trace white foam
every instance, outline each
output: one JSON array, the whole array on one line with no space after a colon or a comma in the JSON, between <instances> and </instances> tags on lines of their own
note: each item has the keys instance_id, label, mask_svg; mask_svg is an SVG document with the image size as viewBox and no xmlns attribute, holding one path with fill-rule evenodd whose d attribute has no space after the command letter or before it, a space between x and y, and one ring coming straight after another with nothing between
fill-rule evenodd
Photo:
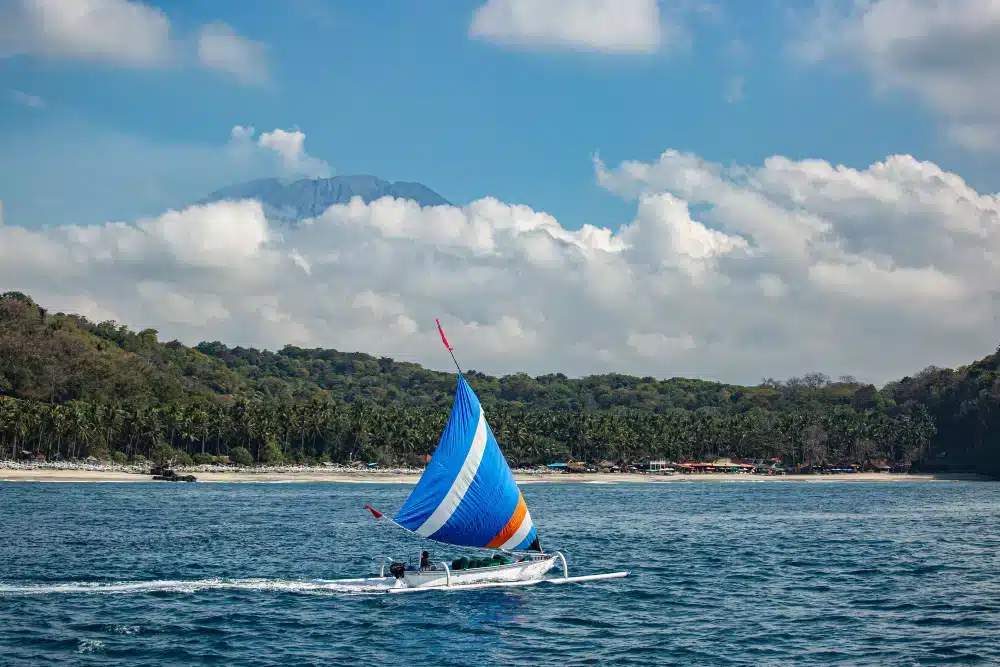
<instances>
[{"instance_id":1,"label":"white foam","mask_svg":"<svg viewBox=\"0 0 1000 667\"><path fill-rule=\"evenodd\" d=\"M79 594L128 594L158 592L192 593L204 590L236 590L331 594L349 594L382 592L393 584L394 578L381 578L326 580L214 579L198 580L170 580L103 582L71 582L51 584L20 584L0 583L0 596Z\"/></svg>"},{"instance_id":2,"label":"white foam","mask_svg":"<svg viewBox=\"0 0 1000 667\"><path fill-rule=\"evenodd\" d=\"M71 582L52 584L10 584L0 583L0 597L15 596L74 594L131 594L157 592L192 593L204 590L237 590L329 595L352 595L411 592L432 590L447 591L524 586L529 586L541 583L564 584L627 577L630 571L563 578L557 577L511 582L488 582L447 587L434 587L411 589L398 585L394 577L384 577L324 580L225 579L133 581L113 582Z\"/></svg>"},{"instance_id":3,"label":"white foam","mask_svg":"<svg viewBox=\"0 0 1000 667\"><path fill-rule=\"evenodd\" d=\"M83 654L99 652L104 651L104 643L99 640L79 640L76 653Z\"/></svg>"}]
</instances>

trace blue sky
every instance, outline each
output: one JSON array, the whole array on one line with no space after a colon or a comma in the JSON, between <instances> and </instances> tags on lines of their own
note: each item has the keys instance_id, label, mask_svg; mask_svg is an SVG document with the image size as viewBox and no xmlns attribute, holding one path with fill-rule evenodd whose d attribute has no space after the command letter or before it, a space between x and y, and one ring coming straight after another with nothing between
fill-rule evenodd
<instances>
[{"instance_id":1,"label":"blue sky","mask_svg":"<svg viewBox=\"0 0 1000 667\"><path fill-rule=\"evenodd\" d=\"M615 227L629 220L630 208L595 185L590 157L597 150L605 161L650 160L669 147L693 152L713 161L755 165L774 153L795 158L815 157L860 168L893 153L909 153L959 172L980 189L1000 188L989 159L959 151L941 139L933 114L904 93L877 96L865 72L839 66L805 66L787 51L794 27L787 5L771 3L721 3L721 10L680 12L688 43L651 53L613 54L547 47L513 48L469 37L469 24L481 1L427 0L419 3L294 0L289 2L160 0L156 5L166 14L178 39L189 39L200 25L222 20L242 36L265 44L270 83L248 86L198 67L130 68L67 58L21 55L0 59L0 89L40 97L45 108L26 106L7 95L0 106L0 140L7 148L0 159L0 194L8 220L30 225L126 219L185 203L243 175L224 168L191 168L192 155L224 145L233 124L251 125L261 130L298 128L306 134L306 150L328 162L337 173L371 173L387 179L421 181L459 204L488 195L553 213L569 229L588 223ZM726 100L728 88L737 76L743 80L741 99Z\"/></svg>"},{"instance_id":2,"label":"blue sky","mask_svg":"<svg viewBox=\"0 0 1000 667\"><path fill-rule=\"evenodd\" d=\"M488 372L622 372L751 382L818 371L882 382L925 367L961 365L995 350L1000 304L1000 87L1000 6L991 0L812 0L744 2L713 0L267 0L0 0L0 288L29 292L46 307L160 330L162 337L277 348L287 343L362 351L448 368L435 339L439 316L467 366ZM217 188L256 177L328 172L423 182L459 206L423 209L391 199L334 208L295 229L281 228L253 200L188 206Z\"/></svg>"}]
</instances>

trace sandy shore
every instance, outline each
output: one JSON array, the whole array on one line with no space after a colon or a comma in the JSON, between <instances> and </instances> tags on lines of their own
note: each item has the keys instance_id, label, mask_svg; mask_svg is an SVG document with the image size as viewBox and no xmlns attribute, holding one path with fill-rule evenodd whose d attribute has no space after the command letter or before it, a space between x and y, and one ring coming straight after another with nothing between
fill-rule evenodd
<instances>
[{"instance_id":1,"label":"sandy shore","mask_svg":"<svg viewBox=\"0 0 1000 667\"><path fill-rule=\"evenodd\" d=\"M648 474L515 474L519 484L544 483L573 483L600 484L635 483L745 482L795 482L818 483L845 482L927 482L956 480L985 481L983 477L972 475L891 474L883 473L829 474L772 476L711 473L671 476ZM235 483L348 483L415 484L420 476L411 473L345 472L210 472L192 471L200 482ZM0 482L154 482L150 475L122 471L35 469L0 469Z\"/></svg>"}]
</instances>

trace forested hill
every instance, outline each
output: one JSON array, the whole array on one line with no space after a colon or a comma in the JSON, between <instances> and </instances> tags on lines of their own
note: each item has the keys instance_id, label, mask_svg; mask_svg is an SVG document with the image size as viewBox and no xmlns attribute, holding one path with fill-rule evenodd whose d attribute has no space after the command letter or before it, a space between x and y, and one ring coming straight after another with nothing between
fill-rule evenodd
<instances>
[{"instance_id":1,"label":"forested hill","mask_svg":"<svg viewBox=\"0 0 1000 667\"><path fill-rule=\"evenodd\" d=\"M318 396L344 402L367 401L379 406L442 407L450 405L455 389L455 374L429 370L419 365L361 353L287 346L277 352L238 347L231 348L220 342L204 342L190 349L176 341L160 342L153 328L136 332L115 322L92 323L82 316L48 312L25 295L11 292L0 298L0 394L58 403L76 400L91 402L128 401L154 405L229 395L283 401L306 401ZM841 405L864 409L886 399L872 386L850 381L832 382L821 374L753 387L682 378L663 380L611 374L572 379L560 374L532 377L520 373L497 378L470 370L464 373L486 407L501 405L559 411L598 410L630 408L659 413L706 408L726 412L742 412L755 408L780 411Z\"/></svg>"},{"instance_id":2,"label":"forested hill","mask_svg":"<svg viewBox=\"0 0 1000 667\"><path fill-rule=\"evenodd\" d=\"M705 408L738 412L757 407L773 410L786 410L807 405L851 405L858 401L875 400L875 387L852 383L831 383L819 373L790 383L802 391L792 394L781 391L782 383L749 387L685 378L658 379L617 374L595 375L576 380L559 373L533 377L521 373L496 378L473 370L464 373L486 407L501 405L555 411L604 410L615 408L633 408L663 414L673 409L694 410ZM403 405L411 407L449 406L455 391L455 374L431 371L417 364L328 349L304 349L288 345L278 352L241 348L229 348L219 342L198 344L195 349L226 364L228 368L251 380L256 390L275 398L301 398L322 390L334 398L347 401L368 400L381 405Z\"/></svg>"},{"instance_id":3,"label":"forested hill","mask_svg":"<svg viewBox=\"0 0 1000 667\"><path fill-rule=\"evenodd\" d=\"M225 454L242 447L259 459L266 446L283 457L396 460L433 449L455 388L455 375L361 353L288 346L277 352L203 343L191 348L174 341L160 342L156 330L133 331L115 322L94 323L74 314L50 313L21 292L0 295L0 458L23 446L76 454L82 449L132 456L161 445L201 453ZM488 410L498 440L516 462L536 462L559 458L634 458L640 456L779 456L797 463L887 459L962 470L1000 471L1000 353L956 370L930 368L880 388L845 378L834 381L819 373L783 381L767 380L753 387L679 378L663 380L611 374L572 379L559 374L534 377L519 373L498 378L471 371L465 374Z\"/></svg>"}]
</instances>

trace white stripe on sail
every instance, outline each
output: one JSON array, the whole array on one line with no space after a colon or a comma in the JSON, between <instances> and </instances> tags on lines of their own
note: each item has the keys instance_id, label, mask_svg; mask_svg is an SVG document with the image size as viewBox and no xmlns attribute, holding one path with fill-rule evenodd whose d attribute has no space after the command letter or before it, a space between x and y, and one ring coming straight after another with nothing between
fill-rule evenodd
<instances>
[{"instance_id":1,"label":"white stripe on sail","mask_svg":"<svg viewBox=\"0 0 1000 667\"><path fill-rule=\"evenodd\" d=\"M476 475L485 451L487 440L487 426L484 412L481 407L478 425L469 451L463 465L448 492L439 505L432 514L415 532L424 537L428 537L441 528L451 517L461 502Z\"/></svg>"},{"instance_id":2,"label":"white stripe on sail","mask_svg":"<svg viewBox=\"0 0 1000 667\"><path fill-rule=\"evenodd\" d=\"M527 536L533 526L533 523L530 514L527 510L520 526L513 536L504 543L500 548L507 549L512 549L522 542Z\"/></svg>"}]
</instances>

